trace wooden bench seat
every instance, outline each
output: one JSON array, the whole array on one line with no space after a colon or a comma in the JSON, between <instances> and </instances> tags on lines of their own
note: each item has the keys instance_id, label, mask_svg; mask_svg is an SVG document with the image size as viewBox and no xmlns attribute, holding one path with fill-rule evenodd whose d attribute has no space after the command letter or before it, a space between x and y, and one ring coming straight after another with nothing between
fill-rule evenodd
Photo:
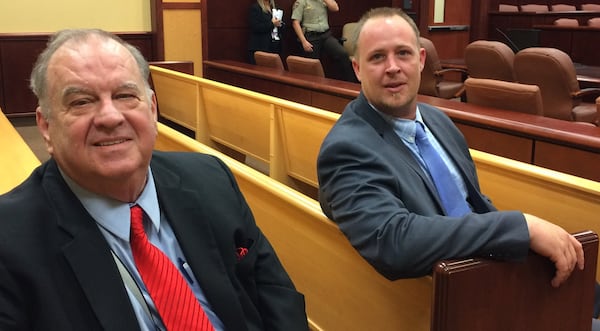
<instances>
[{"instance_id":1,"label":"wooden bench seat","mask_svg":"<svg viewBox=\"0 0 600 331\"><path fill-rule=\"evenodd\" d=\"M556 312L545 319L550 323L557 323L552 318L568 322L568 327L590 324L598 238L594 233L586 232L579 235L589 258L584 271L576 270L568 283L556 290L550 286L553 270L551 262L533 253L526 263L508 263L483 260L441 261L433 277L427 277L389 281L375 271L356 251L335 225L325 217L316 201L265 175L160 123L156 149L186 151L212 154L222 159L232 170L259 226L269 239L298 289L305 295L307 315L312 330L377 330L452 331L465 330L464 325L534 325L540 324L538 311ZM541 297L552 298L538 303L531 316L521 313L515 323L507 324L505 312L516 307L505 304L514 298L502 294L520 293L520 299L530 303ZM469 302L482 297L476 293L491 291L489 284L503 284L507 291L495 291L492 300L484 300L479 314L469 316ZM473 280L485 273L487 282L474 284ZM519 275L518 279L509 280L515 274ZM476 292L466 290L478 287ZM527 330L542 330L534 327Z\"/></svg>"},{"instance_id":2,"label":"wooden bench seat","mask_svg":"<svg viewBox=\"0 0 600 331\"><path fill-rule=\"evenodd\" d=\"M307 311L313 330L390 330L394 329L429 330L431 298L431 278L427 277L391 282L380 275L359 256L336 226L321 211L318 202L215 150L210 148L159 123L159 132L156 149L200 152L217 155L231 168L242 191L251 208L257 222L272 244L298 289L306 295ZM372 303L377 309L363 309L365 303Z\"/></svg>"},{"instance_id":3,"label":"wooden bench seat","mask_svg":"<svg viewBox=\"0 0 600 331\"><path fill-rule=\"evenodd\" d=\"M257 112L256 116L244 115L245 120L237 124L248 126L243 130L238 128L237 133L261 127L260 134L244 134L244 146L235 147L234 139L228 142L229 146L240 151L252 149L248 145L256 144L264 150L265 140L269 140L268 155L268 173L273 178L316 199L317 178L316 173L316 158L322 139L339 116L338 114L222 84L211 83L198 77L187 76L153 67L153 75L159 71L164 76L162 84L169 84L169 77L190 80L210 84L211 88L220 88L223 93L213 98L212 102L219 105L223 127L227 127L239 111L238 103L228 103L229 99L239 103L242 98L258 98L252 102L246 100L243 104L243 111L248 113ZM496 206L502 210L521 210L547 219L563 227L571 232L588 229L600 234L600 223L596 220L600 212L600 183L472 149L471 153L476 164L483 192L491 198ZM174 99L164 94L158 85L157 91L161 109L170 109L169 100L179 102L184 98L178 94ZM176 104L199 118L204 118L201 102L185 105ZM213 131L210 127L203 126L197 130L199 134L198 141L208 145L215 143L208 137L201 137L207 132ZM201 98L186 96L190 100L198 100Z\"/></svg>"}]
</instances>

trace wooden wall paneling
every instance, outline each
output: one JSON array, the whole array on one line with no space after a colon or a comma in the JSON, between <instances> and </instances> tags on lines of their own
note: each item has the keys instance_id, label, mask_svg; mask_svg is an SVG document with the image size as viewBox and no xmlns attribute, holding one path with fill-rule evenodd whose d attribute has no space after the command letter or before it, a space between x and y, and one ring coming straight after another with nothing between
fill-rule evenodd
<instances>
[{"instance_id":1,"label":"wooden wall paneling","mask_svg":"<svg viewBox=\"0 0 600 331\"><path fill-rule=\"evenodd\" d=\"M312 100L310 91L290 85L286 85L271 81L253 77L246 75L241 75L209 66L205 66L204 72L207 78L242 88L249 89L261 93L304 104L310 105Z\"/></svg>"},{"instance_id":2,"label":"wooden wall paneling","mask_svg":"<svg viewBox=\"0 0 600 331\"><path fill-rule=\"evenodd\" d=\"M570 148L557 144L540 141L535 142L534 164L539 166L590 179L596 181L600 181L600 173L598 170L598 164L600 164L600 154L579 149Z\"/></svg>"},{"instance_id":3,"label":"wooden wall paneling","mask_svg":"<svg viewBox=\"0 0 600 331\"><path fill-rule=\"evenodd\" d=\"M153 35L153 45L154 47L153 52L155 58L152 60L159 61L164 61L164 34L163 9L163 5L162 0L151 0L151 24Z\"/></svg>"},{"instance_id":4,"label":"wooden wall paneling","mask_svg":"<svg viewBox=\"0 0 600 331\"><path fill-rule=\"evenodd\" d=\"M49 34L0 34L0 82L3 111L8 117L19 116L30 116L34 114L37 106L37 101L34 94L29 88L29 79L32 68L39 54L45 47L50 36ZM149 60L153 60L153 37L151 32L129 33L122 33L116 32L121 38L139 49L144 56Z\"/></svg>"},{"instance_id":5,"label":"wooden wall paneling","mask_svg":"<svg viewBox=\"0 0 600 331\"><path fill-rule=\"evenodd\" d=\"M545 47L550 47L559 49L570 55L573 61L577 62L574 57L571 53L572 44L573 40L573 32L569 30L546 30L542 29L540 32L540 45L543 45Z\"/></svg>"},{"instance_id":6,"label":"wooden wall paneling","mask_svg":"<svg viewBox=\"0 0 600 331\"><path fill-rule=\"evenodd\" d=\"M436 47L437 52L440 59L461 58L464 56L464 50L470 40L471 10L471 0L456 0L451 3L446 1L444 8L444 21L441 23L434 23L434 9L433 1L428 1L427 9L422 5L421 10L421 14L428 13L428 17L427 24L428 30L425 37L430 39ZM437 26L466 26L468 30L431 30Z\"/></svg>"},{"instance_id":7,"label":"wooden wall paneling","mask_svg":"<svg viewBox=\"0 0 600 331\"><path fill-rule=\"evenodd\" d=\"M596 30L582 31L577 31L577 37L573 37L573 43L571 49L571 55L574 61L585 64L595 66L600 66L600 57L598 54L598 46L600 43L600 29Z\"/></svg>"},{"instance_id":8,"label":"wooden wall paneling","mask_svg":"<svg viewBox=\"0 0 600 331\"><path fill-rule=\"evenodd\" d=\"M8 116L13 115L33 115L37 106L37 101L34 94L29 88L29 79L31 71L39 53L44 49L48 39L48 35L28 36L23 36L11 35L0 41L0 51L2 54L0 66L2 69L2 76L1 80L4 99L3 110Z\"/></svg>"},{"instance_id":9,"label":"wooden wall paneling","mask_svg":"<svg viewBox=\"0 0 600 331\"><path fill-rule=\"evenodd\" d=\"M5 109L4 96L4 88L3 86L5 78L4 77L2 69L2 50L0 46L0 110Z\"/></svg>"},{"instance_id":10,"label":"wooden wall paneling","mask_svg":"<svg viewBox=\"0 0 600 331\"><path fill-rule=\"evenodd\" d=\"M471 9L470 41L481 40L488 39L488 20L489 14L487 13L491 10L490 4L490 0L472 0L470 5Z\"/></svg>"},{"instance_id":11,"label":"wooden wall paneling","mask_svg":"<svg viewBox=\"0 0 600 331\"><path fill-rule=\"evenodd\" d=\"M155 61L159 60L154 57L153 36L151 32L129 33L117 33L118 36L128 43L136 47L148 61Z\"/></svg>"},{"instance_id":12,"label":"wooden wall paneling","mask_svg":"<svg viewBox=\"0 0 600 331\"><path fill-rule=\"evenodd\" d=\"M499 132L495 132L491 130L477 127L469 124L464 124L459 122L455 122L456 125L466 138L469 148L486 152L527 163L532 163L533 157L532 153L533 147L533 140L529 138L521 137L511 134Z\"/></svg>"}]
</instances>

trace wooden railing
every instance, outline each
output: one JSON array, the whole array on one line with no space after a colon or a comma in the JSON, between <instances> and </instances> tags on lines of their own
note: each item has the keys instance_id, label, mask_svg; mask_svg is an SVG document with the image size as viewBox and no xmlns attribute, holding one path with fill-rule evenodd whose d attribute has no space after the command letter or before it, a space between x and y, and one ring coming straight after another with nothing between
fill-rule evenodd
<instances>
[{"instance_id":1,"label":"wooden railing","mask_svg":"<svg viewBox=\"0 0 600 331\"><path fill-rule=\"evenodd\" d=\"M418 95L418 100L438 107L444 111L461 130L471 148L514 159L597 181L600 181L600 173L595 165L600 163L600 128L542 116L514 112L486 107L428 96ZM312 78L288 72L273 72L268 69L233 61L204 61L205 75L210 79L304 104L331 111L341 113L346 105L357 96L360 90L360 85L326 78Z\"/></svg>"}]
</instances>

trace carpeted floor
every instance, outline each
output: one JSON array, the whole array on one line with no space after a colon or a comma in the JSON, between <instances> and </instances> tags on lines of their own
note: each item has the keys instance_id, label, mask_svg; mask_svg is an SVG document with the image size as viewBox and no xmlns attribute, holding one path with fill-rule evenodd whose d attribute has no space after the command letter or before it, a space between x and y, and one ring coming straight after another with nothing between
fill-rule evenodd
<instances>
[{"instance_id":1,"label":"carpeted floor","mask_svg":"<svg viewBox=\"0 0 600 331\"><path fill-rule=\"evenodd\" d=\"M47 152L45 144L37 128L34 117L25 117L21 118L11 118L10 121L32 150L41 162L45 161L49 158L49 154Z\"/></svg>"}]
</instances>

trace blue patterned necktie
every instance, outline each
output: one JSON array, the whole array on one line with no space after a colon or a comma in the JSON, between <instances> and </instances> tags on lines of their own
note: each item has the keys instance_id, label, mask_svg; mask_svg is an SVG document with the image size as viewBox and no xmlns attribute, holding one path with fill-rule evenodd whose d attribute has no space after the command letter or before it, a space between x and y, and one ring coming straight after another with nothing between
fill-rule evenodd
<instances>
[{"instance_id":1,"label":"blue patterned necktie","mask_svg":"<svg viewBox=\"0 0 600 331\"><path fill-rule=\"evenodd\" d=\"M429 173L438 193L441 202L448 216L463 216L471 211L466 201L464 200L457 184L452 178L450 171L445 163L433 146L431 144L425 132L423 127L419 122L415 122L416 128L415 141L420 154L426 165L426 169Z\"/></svg>"}]
</instances>

